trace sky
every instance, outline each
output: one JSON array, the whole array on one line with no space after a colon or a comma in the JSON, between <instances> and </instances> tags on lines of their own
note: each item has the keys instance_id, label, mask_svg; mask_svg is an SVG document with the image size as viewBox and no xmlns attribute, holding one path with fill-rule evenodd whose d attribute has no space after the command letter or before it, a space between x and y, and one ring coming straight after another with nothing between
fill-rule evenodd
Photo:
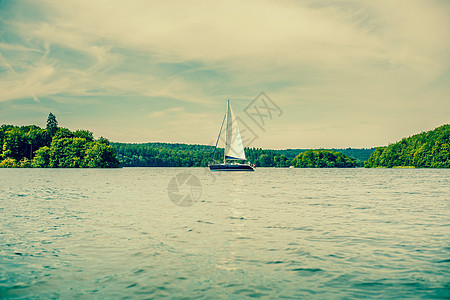
<instances>
[{"instance_id":1,"label":"sky","mask_svg":"<svg viewBox=\"0 0 450 300\"><path fill-rule=\"evenodd\" d=\"M214 144L226 109L226 99L230 101L248 146L277 149L294 148L356 148L382 146L450 122L450 0L407 0L251 1L160 1L134 0L50 1L0 0L0 124L28 125L35 124L44 127L49 112L55 114L60 126L73 130L86 129L115 142L174 142L196 144Z\"/></svg>"}]
</instances>

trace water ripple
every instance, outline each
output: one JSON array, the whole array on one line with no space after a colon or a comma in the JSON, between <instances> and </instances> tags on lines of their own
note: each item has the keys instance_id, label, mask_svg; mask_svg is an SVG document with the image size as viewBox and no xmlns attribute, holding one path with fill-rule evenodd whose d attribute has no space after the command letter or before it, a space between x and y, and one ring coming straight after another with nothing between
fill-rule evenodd
<instances>
[{"instance_id":1,"label":"water ripple","mask_svg":"<svg viewBox=\"0 0 450 300\"><path fill-rule=\"evenodd\" d=\"M449 275L450 233L449 181L450 170L365 170L259 169L251 174L219 174L213 178L204 169L188 169L203 182L202 200L190 207L180 208L169 201L166 190L169 179L185 169L169 168L125 168L116 170L0 169L0 298L199 298L335 299L368 298L422 298L441 299L450 297Z\"/></svg>"}]
</instances>

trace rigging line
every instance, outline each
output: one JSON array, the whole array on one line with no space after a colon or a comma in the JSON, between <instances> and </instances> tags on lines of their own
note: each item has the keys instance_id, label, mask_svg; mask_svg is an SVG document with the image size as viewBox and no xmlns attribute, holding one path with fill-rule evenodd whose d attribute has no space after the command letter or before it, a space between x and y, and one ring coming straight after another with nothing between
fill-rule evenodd
<instances>
[{"instance_id":1,"label":"rigging line","mask_svg":"<svg viewBox=\"0 0 450 300\"><path fill-rule=\"evenodd\" d=\"M215 146L214 150L211 155L211 159L210 163L212 162L213 158L213 156L217 148L218 143L222 130L226 115L227 114L225 114L223 119L219 133Z\"/></svg>"},{"instance_id":2,"label":"rigging line","mask_svg":"<svg viewBox=\"0 0 450 300\"><path fill-rule=\"evenodd\" d=\"M227 122L226 127L226 135L225 139L224 156L224 165L226 162L226 156L227 148L231 146L229 144L228 146L229 130L229 123L230 109L229 98L227 101L226 122Z\"/></svg>"}]
</instances>

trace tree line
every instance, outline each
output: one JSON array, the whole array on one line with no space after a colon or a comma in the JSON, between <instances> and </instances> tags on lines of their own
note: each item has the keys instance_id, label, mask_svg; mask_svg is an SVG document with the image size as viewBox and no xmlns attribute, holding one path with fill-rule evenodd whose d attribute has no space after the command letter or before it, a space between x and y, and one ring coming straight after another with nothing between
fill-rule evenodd
<instances>
[{"instance_id":1,"label":"tree line","mask_svg":"<svg viewBox=\"0 0 450 300\"><path fill-rule=\"evenodd\" d=\"M301 168L352 168L358 166L357 160L342 153L334 151L321 149L319 150L309 150L296 156L292 163L293 166Z\"/></svg>"},{"instance_id":2,"label":"tree line","mask_svg":"<svg viewBox=\"0 0 450 300\"><path fill-rule=\"evenodd\" d=\"M428 168L450 168L450 125L447 124L432 130L418 134L405 138L398 142L384 147L378 147L368 160L365 166L369 168L382 167L392 168L393 167L405 167Z\"/></svg>"},{"instance_id":3,"label":"tree line","mask_svg":"<svg viewBox=\"0 0 450 300\"><path fill-rule=\"evenodd\" d=\"M145 143L141 144L119 143L111 143L105 138L94 139L92 132L85 130L70 131L69 129L59 127L55 116L50 112L45 129L35 125L22 126L4 125L0 126L0 167L96 168L125 167L207 167L210 162L217 163L222 162L224 149L206 145L194 145L175 143ZM401 140L397 143L383 147L364 149L322 149L314 150L300 149L270 150L258 148L245 148L247 160L257 167L286 167L293 166L303 168L312 168L351 167L364 166L369 168L386 167L450 168L450 125L446 124L430 131L421 133Z\"/></svg>"},{"instance_id":4,"label":"tree line","mask_svg":"<svg viewBox=\"0 0 450 300\"><path fill-rule=\"evenodd\" d=\"M364 166L364 161L367 161L372 153L374 152L376 148L352 148L348 148L340 149L336 148L326 149L316 149L319 150L326 150L330 151L339 152L348 156L356 159L358 166ZM295 158L298 154L303 153L309 150L314 150L312 149L285 149L283 150L275 150L276 152L284 155L291 159Z\"/></svg>"},{"instance_id":5,"label":"tree line","mask_svg":"<svg viewBox=\"0 0 450 300\"><path fill-rule=\"evenodd\" d=\"M117 159L114 148L107 139L103 138L95 140L92 132L85 130L70 131L68 128L59 128L55 115L50 113L47 120L47 125L45 129L35 125L22 126L6 125L5 124L0 127L0 167L25 167L48 168L106 168L119 167L119 162Z\"/></svg>"},{"instance_id":6,"label":"tree line","mask_svg":"<svg viewBox=\"0 0 450 300\"><path fill-rule=\"evenodd\" d=\"M210 162L218 163L223 161L224 148L218 148L215 152L213 146L180 144L160 143L131 144L129 143L113 143L117 152L117 156L122 166L127 167L207 167ZM284 155L271 150L264 150L260 148L246 148L245 151L247 159L258 167L290 167L290 160Z\"/></svg>"},{"instance_id":7,"label":"tree line","mask_svg":"<svg viewBox=\"0 0 450 300\"><path fill-rule=\"evenodd\" d=\"M218 163L223 161L224 148L218 148L215 152L213 146L163 143L147 143L143 144L113 143L116 149L117 155L121 165L125 167L207 167L210 162ZM282 152L286 150L267 150L259 148L245 148L246 159L257 167L290 167L288 166L317 168L330 167L349 167L362 166L364 162L359 162L355 159L347 156L341 153L329 150L309 150L294 157L290 158Z\"/></svg>"}]
</instances>

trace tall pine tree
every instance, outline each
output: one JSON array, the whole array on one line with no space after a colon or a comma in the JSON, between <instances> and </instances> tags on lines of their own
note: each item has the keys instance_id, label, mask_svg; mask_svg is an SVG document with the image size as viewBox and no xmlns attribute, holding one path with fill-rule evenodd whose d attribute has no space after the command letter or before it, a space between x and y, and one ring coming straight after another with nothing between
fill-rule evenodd
<instances>
[{"instance_id":1,"label":"tall pine tree","mask_svg":"<svg viewBox=\"0 0 450 300\"><path fill-rule=\"evenodd\" d=\"M49 133L52 138L58 129L58 123L56 119L56 116L50 112L48 116L46 128L47 132Z\"/></svg>"}]
</instances>

